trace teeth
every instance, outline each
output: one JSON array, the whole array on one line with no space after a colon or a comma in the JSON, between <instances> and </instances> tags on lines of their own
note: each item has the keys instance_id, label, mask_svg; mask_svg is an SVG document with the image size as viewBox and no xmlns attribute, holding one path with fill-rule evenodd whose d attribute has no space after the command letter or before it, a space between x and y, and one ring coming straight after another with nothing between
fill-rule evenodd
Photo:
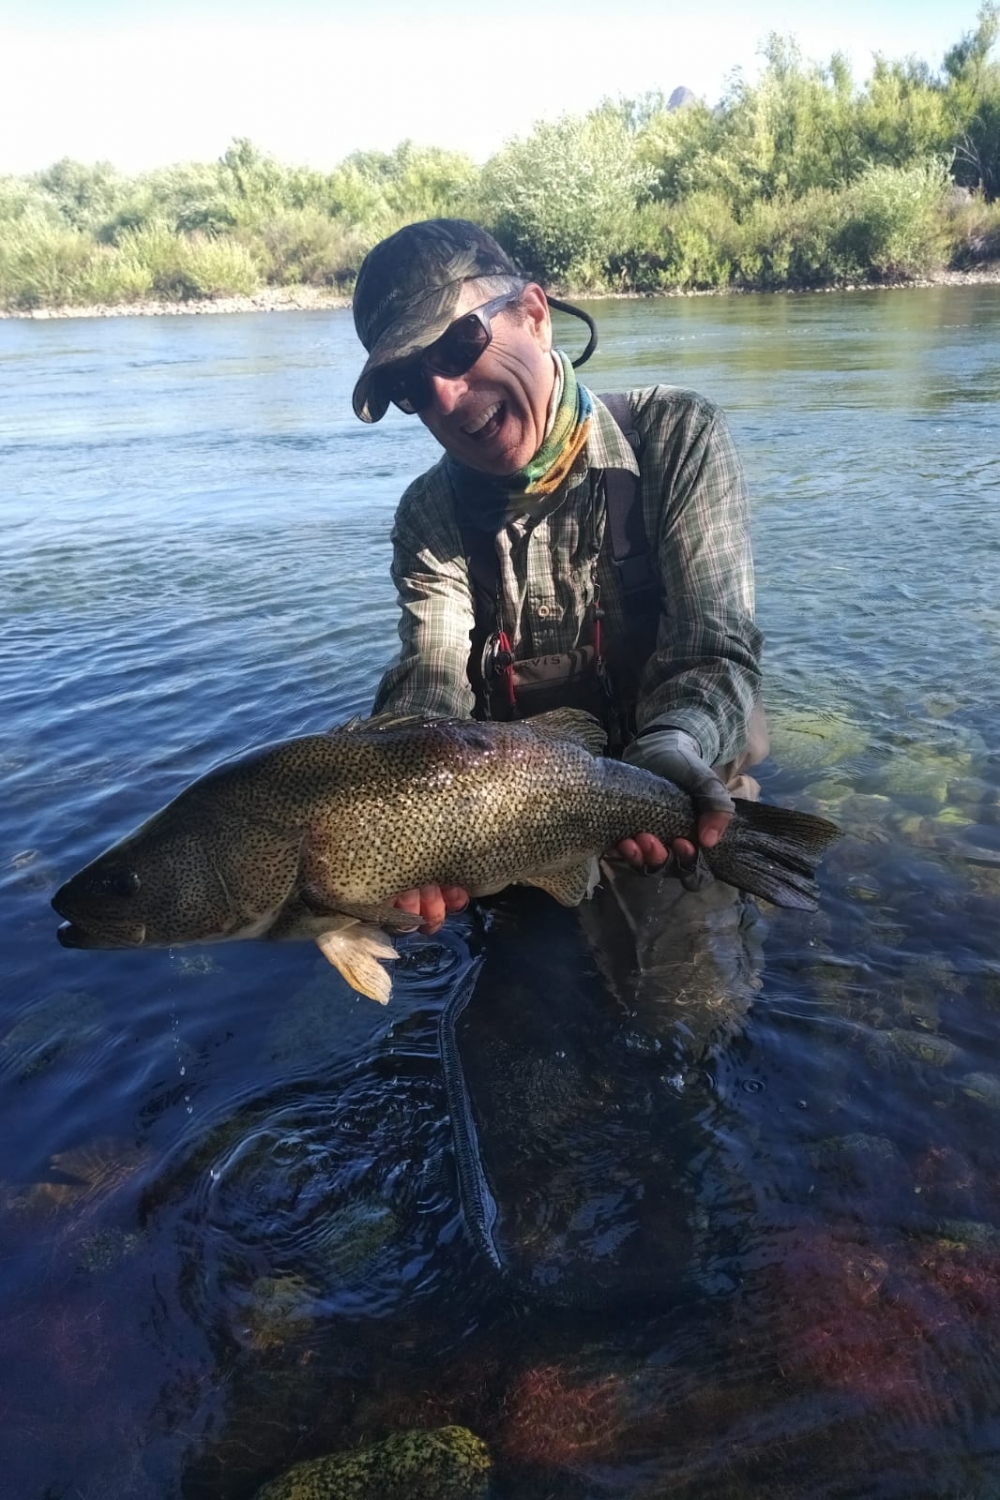
<instances>
[{"instance_id":1,"label":"teeth","mask_svg":"<svg viewBox=\"0 0 1000 1500\"><path fill-rule=\"evenodd\" d=\"M467 436L473 436L485 426L500 409L502 403L498 401L489 407L475 419L462 429Z\"/></svg>"}]
</instances>

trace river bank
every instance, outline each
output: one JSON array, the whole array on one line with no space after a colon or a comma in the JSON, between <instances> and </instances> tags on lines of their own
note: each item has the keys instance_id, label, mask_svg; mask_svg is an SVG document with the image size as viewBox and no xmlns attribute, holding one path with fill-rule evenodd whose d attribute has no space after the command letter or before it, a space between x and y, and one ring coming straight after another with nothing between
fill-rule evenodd
<instances>
[{"instance_id":1,"label":"river bank","mask_svg":"<svg viewBox=\"0 0 1000 1500\"><path fill-rule=\"evenodd\" d=\"M70 318L149 317L295 311L325 311L351 307L351 297L322 287L299 286L282 288L264 288L252 294L182 301L149 299L127 303L0 310L0 319L43 320ZM888 291L912 290L942 285L975 285L1000 283L1000 261L992 261L968 270L941 269L919 278L889 283L854 283L805 289L785 288L770 295L806 296L841 291L875 290ZM597 292L559 288L559 295L580 300L649 300L661 297L708 297L748 295L756 290L730 287L701 290L669 290L654 294Z\"/></svg>"}]
</instances>

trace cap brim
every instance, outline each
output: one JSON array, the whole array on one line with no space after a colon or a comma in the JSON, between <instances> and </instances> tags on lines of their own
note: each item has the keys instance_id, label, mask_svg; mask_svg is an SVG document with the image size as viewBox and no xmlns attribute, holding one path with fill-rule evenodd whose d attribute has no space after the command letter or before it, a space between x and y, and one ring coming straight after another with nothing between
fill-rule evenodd
<instances>
[{"instance_id":1,"label":"cap brim","mask_svg":"<svg viewBox=\"0 0 1000 1500\"><path fill-rule=\"evenodd\" d=\"M389 404L378 377L385 368L416 356L436 341L452 322L463 284L460 280L431 291L417 303L406 308L381 335L372 348L354 389L352 403L356 415L365 422L374 423L383 417Z\"/></svg>"}]
</instances>

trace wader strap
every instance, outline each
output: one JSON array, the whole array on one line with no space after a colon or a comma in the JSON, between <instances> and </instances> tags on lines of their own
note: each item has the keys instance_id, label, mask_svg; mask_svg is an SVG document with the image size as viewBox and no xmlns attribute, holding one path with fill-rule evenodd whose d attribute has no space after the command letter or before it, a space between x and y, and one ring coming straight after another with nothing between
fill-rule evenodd
<instances>
[{"instance_id":1,"label":"wader strap","mask_svg":"<svg viewBox=\"0 0 1000 1500\"><path fill-rule=\"evenodd\" d=\"M657 580L653 569L641 502L639 476L626 469L612 468L604 470L606 512L611 554L626 604L630 603L634 595L657 590ZM635 427L630 401L623 393L607 393L597 397L608 409L638 458L641 439Z\"/></svg>"}]
</instances>

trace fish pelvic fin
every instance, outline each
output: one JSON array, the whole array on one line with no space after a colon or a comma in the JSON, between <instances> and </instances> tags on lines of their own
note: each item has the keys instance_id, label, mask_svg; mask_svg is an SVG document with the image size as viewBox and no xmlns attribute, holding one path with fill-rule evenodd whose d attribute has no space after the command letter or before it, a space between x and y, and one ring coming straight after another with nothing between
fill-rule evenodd
<instances>
[{"instance_id":1,"label":"fish pelvic fin","mask_svg":"<svg viewBox=\"0 0 1000 1500\"><path fill-rule=\"evenodd\" d=\"M315 940L321 952L355 991L383 1005L388 1004L392 982L390 973L382 966L382 961L393 961L397 955L391 940L379 927L359 922L347 922L317 934Z\"/></svg>"},{"instance_id":2,"label":"fish pelvic fin","mask_svg":"<svg viewBox=\"0 0 1000 1500\"><path fill-rule=\"evenodd\" d=\"M606 747L607 735L599 721L591 714L583 710L568 708L559 708L532 716L526 723L534 733L541 735L545 738L557 741L574 743L595 756L602 755Z\"/></svg>"},{"instance_id":3,"label":"fish pelvic fin","mask_svg":"<svg viewBox=\"0 0 1000 1500\"><path fill-rule=\"evenodd\" d=\"M600 878L599 866L596 858L590 858L580 864L560 869L548 870L529 876L522 877L519 883L544 890L564 906L575 906L591 896Z\"/></svg>"},{"instance_id":4,"label":"fish pelvic fin","mask_svg":"<svg viewBox=\"0 0 1000 1500\"><path fill-rule=\"evenodd\" d=\"M815 866L827 846L841 834L836 825L814 815L736 798L734 818L723 839L712 849L702 851L702 857L714 876L742 890L761 897L780 907L810 911L817 908L819 892L814 877Z\"/></svg>"}]
</instances>

